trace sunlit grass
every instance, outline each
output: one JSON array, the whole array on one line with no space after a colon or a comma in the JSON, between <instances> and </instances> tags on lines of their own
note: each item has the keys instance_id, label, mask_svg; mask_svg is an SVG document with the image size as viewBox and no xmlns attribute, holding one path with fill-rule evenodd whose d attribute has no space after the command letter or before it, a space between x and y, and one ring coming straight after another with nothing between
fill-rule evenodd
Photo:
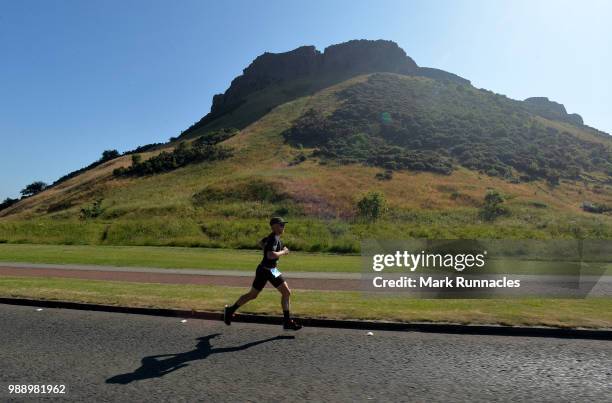
<instances>
[{"instance_id":1,"label":"sunlit grass","mask_svg":"<svg viewBox=\"0 0 612 403\"><path fill-rule=\"evenodd\" d=\"M612 298L598 298L579 300L528 299L506 300L419 300L396 297L366 297L358 292L328 292L295 290L292 305L295 315L304 317L406 321L540 326L612 328ZM137 307L170 308L220 312L224 305L232 302L246 290L240 288L193 285L169 285L47 278L25 278L3 277L0 281L0 296L7 297L70 301ZM275 290L264 289L260 297L242 308L240 312L247 313L280 315L279 295Z\"/></svg>"},{"instance_id":2,"label":"sunlit grass","mask_svg":"<svg viewBox=\"0 0 612 403\"><path fill-rule=\"evenodd\" d=\"M212 269L253 271L260 261L262 256L260 251L173 247L119 246L89 246L10 244L0 244L0 262L17 262L59 264L74 264L140 267ZM294 252L283 258L282 266L293 272L360 272L360 256L348 255L336 255L320 253L306 253Z\"/></svg>"}]
</instances>

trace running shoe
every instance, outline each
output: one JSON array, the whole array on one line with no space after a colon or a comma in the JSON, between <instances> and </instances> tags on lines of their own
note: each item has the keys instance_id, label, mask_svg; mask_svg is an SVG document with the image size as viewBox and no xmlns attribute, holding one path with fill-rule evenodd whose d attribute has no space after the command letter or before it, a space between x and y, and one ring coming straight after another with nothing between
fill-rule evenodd
<instances>
[{"instance_id":1,"label":"running shoe","mask_svg":"<svg viewBox=\"0 0 612 403\"><path fill-rule=\"evenodd\" d=\"M223 319L224 323L229 326L231 323L234 313L228 305L225 305Z\"/></svg>"},{"instance_id":2,"label":"running shoe","mask_svg":"<svg viewBox=\"0 0 612 403\"><path fill-rule=\"evenodd\" d=\"M296 331L301 329L303 326L295 321L293 320L289 320L284 323L283 328L285 330L292 330Z\"/></svg>"}]
</instances>

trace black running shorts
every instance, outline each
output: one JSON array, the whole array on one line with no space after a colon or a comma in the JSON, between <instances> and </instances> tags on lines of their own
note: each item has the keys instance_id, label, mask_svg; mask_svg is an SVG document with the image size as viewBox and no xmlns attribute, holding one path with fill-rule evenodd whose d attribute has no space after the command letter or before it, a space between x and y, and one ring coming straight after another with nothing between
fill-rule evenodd
<instances>
[{"instance_id":1,"label":"black running shorts","mask_svg":"<svg viewBox=\"0 0 612 403\"><path fill-rule=\"evenodd\" d=\"M283 284L285 281L281 274L280 276L274 277L270 270L260 265L257 267L254 281L253 282L252 287L259 291L263 289L268 281L276 288Z\"/></svg>"}]
</instances>

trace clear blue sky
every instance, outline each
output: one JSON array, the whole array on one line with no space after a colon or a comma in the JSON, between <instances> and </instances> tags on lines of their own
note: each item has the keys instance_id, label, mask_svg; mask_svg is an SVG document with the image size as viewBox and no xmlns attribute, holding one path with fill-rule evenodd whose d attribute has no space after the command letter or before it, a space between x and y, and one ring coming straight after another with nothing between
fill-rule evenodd
<instances>
[{"instance_id":1,"label":"clear blue sky","mask_svg":"<svg viewBox=\"0 0 612 403\"><path fill-rule=\"evenodd\" d=\"M612 13L611 1L494 1L295 1L217 1L43 0L0 0L0 199L18 196L19 190L36 179L50 183L62 175L95 161L104 149L124 151L143 144L165 141L208 113L212 95L226 90L231 80L257 56L265 51L280 52L311 43L319 48L352 39L388 39L396 41L419 65L444 69L470 79L474 85L519 99L531 96L546 96L565 105L569 112L581 113L587 124L612 133L612 51L609 19Z\"/></svg>"}]
</instances>

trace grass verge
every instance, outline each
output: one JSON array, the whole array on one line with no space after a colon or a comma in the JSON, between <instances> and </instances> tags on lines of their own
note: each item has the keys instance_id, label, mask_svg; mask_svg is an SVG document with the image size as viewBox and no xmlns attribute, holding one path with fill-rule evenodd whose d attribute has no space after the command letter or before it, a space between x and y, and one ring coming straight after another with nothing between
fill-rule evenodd
<instances>
[{"instance_id":1,"label":"grass verge","mask_svg":"<svg viewBox=\"0 0 612 403\"><path fill-rule=\"evenodd\" d=\"M418 300L399 297L366 297L358 292L332 292L295 290L293 300L294 313L299 316L320 318L439 322L539 326L603 328L612 328L612 298L596 298L580 300L548 299L484 300ZM214 286L188 285L170 285L83 280L76 279L3 277L0 281L0 296L9 297L67 301L139 307L169 308L220 311L224 304L230 303L246 290L241 288ZM260 314L279 314L279 295L275 290L265 289L259 298L243 308L240 312Z\"/></svg>"},{"instance_id":2,"label":"grass verge","mask_svg":"<svg viewBox=\"0 0 612 403\"><path fill-rule=\"evenodd\" d=\"M62 264L75 264L144 267L173 268L192 268L232 270L254 270L262 256L260 251L175 247L119 246L58 245L8 244L0 244L0 262L16 262ZM313 272L359 272L361 268L360 263L360 256L313 253L292 252L289 256L283 258L283 266L288 268L292 271Z\"/></svg>"}]
</instances>

